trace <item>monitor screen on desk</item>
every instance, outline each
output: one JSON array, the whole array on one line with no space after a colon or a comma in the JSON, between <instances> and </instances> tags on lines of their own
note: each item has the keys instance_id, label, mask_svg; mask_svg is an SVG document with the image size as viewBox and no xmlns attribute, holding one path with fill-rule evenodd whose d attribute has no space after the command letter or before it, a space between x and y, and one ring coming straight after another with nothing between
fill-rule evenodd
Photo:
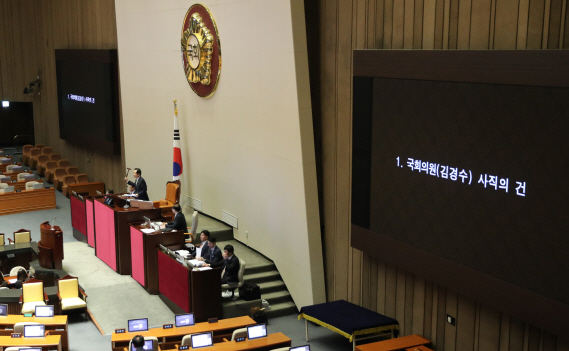
<instances>
[{"instance_id":1,"label":"monitor screen on desk","mask_svg":"<svg viewBox=\"0 0 569 351\"><path fill-rule=\"evenodd\" d=\"M266 324L260 324L256 325L247 327L248 339L254 339L264 337L268 336L267 335Z\"/></svg>"},{"instance_id":2,"label":"monitor screen on desk","mask_svg":"<svg viewBox=\"0 0 569 351\"><path fill-rule=\"evenodd\" d=\"M53 317L54 315L54 306L50 305L45 305L47 306L36 306L35 309L35 316L38 317Z\"/></svg>"},{"instance_id":3,"label":"monitor screen on desk","mask_svg":"<svg viewBox=\"0 0 569 351\"><path fill-rule=\"evenodd\" d=\"M142 319L137 319L129 320L128 323L128 332L132 332L147 331L148 329L148 321L147 317Z\"/></svg>"},{"instance_id":4,"label":"monitor screen on desk","mask_svg":"<svg viewBox=\"0 0 569 351\"><path fill-rule=\"evenodd\" d=\"M202 333L196 334L191 335L191 342L192 348L198 348L212 346L213 344L213 340L211 331L206 333Z\"/></svg>"},{"instance_id":5,"label":"monitor screen on desk","mask_svg":"<svg viewBox=\"0 0 569 351\"><path fill-rule=\"evenodd\" d=\"M41 324L35 324L31 325L24 325L24 337L45 337L45 325Z\"/></svg>"},{"instance_id":6,"label":"monitor screen on desk","mask_svg":"<svg viewBox=\"0 0 569 351\"><path fill-rule=\"evenodd\" d=\"M0 304L0 316L7 316L8 312L8 305L6 304Z\"/></svg>"},{"instance_id":7,"label":"monitor screen on desk","mask_svg":"<svg viewBox=\"0 0 569 351\"><path fill-rule=\"evenodd\" d=\"M144 350L153 350L153 340L145 340L145 343L143 347ZM136 351L136 347L135 346L131 344L132 350L132 351Z\"/></svg>"},{"instance_id":8,"label":"monitor screen on desk","mask_svg":"<svg viewBox=\"0 0 569 351\"><path fill-rule=\"evenodd\" d=\"M191 326L195 324L193 312L188 314L175 315L175 326L178 327Z\"/></svg>"},{"instance_id":9,"label":"monitor screen on desk","mask_svg":"<svg viewBox=\"0 0 569 351\"><path fill-rule=\"evenodd\" d=\"M310 351L310 347L309 345L305 345L303 346L292 347L288 350L291 351Z\"/></svg>"}]
</instances>

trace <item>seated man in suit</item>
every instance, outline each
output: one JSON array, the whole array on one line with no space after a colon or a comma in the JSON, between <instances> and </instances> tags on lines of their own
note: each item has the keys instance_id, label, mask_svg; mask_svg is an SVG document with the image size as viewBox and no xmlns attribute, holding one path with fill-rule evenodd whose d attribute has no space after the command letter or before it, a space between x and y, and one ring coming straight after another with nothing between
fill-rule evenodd
<instances>
[{"instance_id":1,"label":"seated man in suit","mask_svg":"<svg viewBox=\"0 0 569 351\"><path fill-rule=\"evenodd\" d=\"M174 204L172 210L174 214L174 221L172 222L167 223L166 228L171 228L175 230L178 230L186 232L187 230L187 226L184 214L182 212L181 206L178 204Z\"/></svg>"},{"instance_id":2,"label":"seated man in suit","mask_svg":"<svg viewBox=\"0 0 569 351\"><path fill-rule=\"evenodd\" d=\"M214 268L220 267L225 270L224 274L221 280L221 283L224 284L238 283L239 281L238 275L239 271L240 263L238 258L234 254L234 247L231 245L227 245L224 247L223 260L219 262L212 262L211 264L207 264L204 266L210 266Z\"/></svg>"},{"instance_id":3,"label":"seated man in suit","mask_svg":"<svg viewBox=\"0 0 569 351\"><path fill-rule=\"evenodd\" d=\"M216 238L214 237L210 237L208 241L209 250L205 256L202 253L202 257L198 259L207 263L205 264L210 264L215 262L219 262L223 260L222 254L220 249L216 246Z\"/></svg>"},{"instance_id":4,"label":"seated man in suit","mask_svg":"<svg viewBox=\"0 0 569 351\"><path fill-rule=\"evenodd\" d=\"M147 192L147 186L145 181L141 176L141 171L139 168L135 168L133 174L135 178L135 182L128 181L127 177L124 178L128 185L134 186L135 190L135 197L139 200L149 201L149 198Z\"/></svg>"},{"instance_id":5,"label":"seated man in suit","mask_svg":"<svg viewBox=\"0 0 569 351\"><path fill-rule=\"evenodd\" d=\"M208 230L204 230L200 233L200 237L201 243L193 249L196 250L192 252L191 256L198 259L201 257L208 257L209 253L209 248L208 243L210 235L209 231ZM197 249L201 249L199 251L199 253Z\"/></svg>"},{"instance_id":6,"label":"seated man in suit","mask_svg":"<svg viewBox=\"0 0 569 351\"><path fill-rule=\"evenodd\" d=\"M111 197L106 196L108 197L105 198L104 204L111 206L114 206L114 199ZM108 195L114 194L114 191L111 189L109 189L106 193L106 195Z\"/></svg>"}]
</instances>

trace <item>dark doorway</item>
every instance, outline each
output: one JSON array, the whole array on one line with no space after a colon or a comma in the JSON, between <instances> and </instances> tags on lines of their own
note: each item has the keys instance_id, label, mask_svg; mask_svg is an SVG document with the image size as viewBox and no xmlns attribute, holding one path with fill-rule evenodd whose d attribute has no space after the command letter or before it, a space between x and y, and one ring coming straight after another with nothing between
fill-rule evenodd
<instances>
[{"instance_id":1,"label":"dark doorway","mask_svg":"<svg viewBox=\"0 0 569 351\"><path fill-rule=\"evenodd\" d=\"M5 107L0 107L0 146L7 147L21 146L25 144L35 144L34 133L33 102L9 102L9 106Z\"/></svg>"}]
</instances>

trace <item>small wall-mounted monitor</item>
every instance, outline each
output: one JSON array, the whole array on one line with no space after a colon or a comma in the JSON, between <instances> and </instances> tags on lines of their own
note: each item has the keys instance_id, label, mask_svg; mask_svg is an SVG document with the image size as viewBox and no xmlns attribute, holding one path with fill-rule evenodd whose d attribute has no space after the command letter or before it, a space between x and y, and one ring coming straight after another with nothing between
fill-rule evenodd
<instances>
[{"instance_id":1,"label":"small wall-mounted monitor","mask_svg":"<svg viewBox=\"0 0 569 351\"><path fill-rule=\"evenodd\" d=\"M34 337L36 338L41 337L45 337L45 325L41 324L34 324L32 325L24 325L24 336L25 338L30 337Z\"/></svg>"},{"instance_id":2,"label":"small wall-mounted monitor","mask_svg":"<svg viewBox=\"0 0 569 351\"><path fill-rule=\"evenodd\" d=\"M266 324L260 324L256 325L247 327L248 339L253 339L265 337L267 336L267 333Z\"/></svg>"},{"instance_id":3,"label":"small wall-mounted monitor","mask_svg":"<svg viewBox=\"0 0 569 351\"><path fill-rule=\"evenodd\" d=\"M54 306L52 305L46 305L44 306L36 306L35 309L35 316L38 317L53 317L54 315Z\"/></svg>"},{"instance_id":4,"label":"small wall-mounted monitor","mask_svg":"<svg viewBox=\"0 0 569 351\"><path fill-rule=\"evenodd\" d=\"M148 319L146 318L141 318L143 319L138 319L128 320L128 332L132 332L147 331L148 329Z\"/></svg>"},{"instance_id":5,"label":"small wall-mounted monitor","mask_svg":"<svg viewBox=\"0 0 569 351\"><path fill-rule=\"evenodd\" d=\"M203 333L195 334L191 335L191 342L192 348L198 348L212 346L213 344L212 332L205 332L207 333Z\"/></svg>"},{"instance_id":6,"label":"small wall-mounted monitor","mask_svg":"<svg viewBox=\"0 0 569 351\"><path fill-rule=\"evenodd\" d=\"M6 304L0 304L0 317L4 317L7 316L8 312L8 305Z\"/></svg>"},{"instance_id":7,"label":"small wall-mounted monitor","mask_svg":"<svg viewBox=\"0 0 569 351\"><path fill-rule=\"evenodd\" d=\"M152 350L154 349L154 345L153 344L154 340L145 340L145 342L143 348L145 350ZM132 349L130 350L135 351L136 351L136 347L135 346L131 344Z\"/></svg>"},{"instance_id":8,"label":"small wall-mounted monitor","mask_svg":"<svg viewBox=\"0 0 569 351\"><path fill-rule=\"evenodd\" d=\"M176 327L180 327L191 326L195 324L194 317L194 313L191 313L187 314L175 315L175 325Z\"/></svg>"}]
</instances>

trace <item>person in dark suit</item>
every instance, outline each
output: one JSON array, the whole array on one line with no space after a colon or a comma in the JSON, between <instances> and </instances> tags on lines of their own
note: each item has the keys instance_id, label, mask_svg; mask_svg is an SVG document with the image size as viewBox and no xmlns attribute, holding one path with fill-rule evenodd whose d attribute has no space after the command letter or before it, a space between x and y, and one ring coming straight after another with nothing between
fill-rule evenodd
<instances>
[{"instance_id":1,"label":"person in dark suit","mask_svg":"<svg viewBox=\"0 0 569 351\"><path fill-rule=\"evenodd\" d=\"M166 228L170 228L186 232L187 230L187 226L184 214L182 212L181 206L178 204L174 204L172 210L174 214L174 221L172 222L167 223Z\"/></svg>"},{"instance_id":2,"label":"person in dark suit","mask_svg":"<svg viewBox=\"0 0 569 351\"><path fill-rule=\"evenodd\" d=\"M223 284L237 283L239 280L238 276L240 265L239 259L234 255L234 247L231 245L226 245L224 248L223 259L218 262L212 262L211 264L205 265L215 268L219 267L225 270L224 274L220 282Z\"/></svg>"},{"instance_id":3,"label":"person in dark suit","mask_svg":"<svg viewBox=\"0 0 569 351\"><path fill-rule=\"evenodd\" d=\"M141 335L136 335L132 340L131 342L136 351L144 351L144 347L143 349L145 342L144 337Z\"/></svg>"},{"instance_id":4,"label":"person in dark suit","mask_svg":"<svg viewBox=\"0 0 569 351\"><path fill-rule=\"evenodd\" d=\"M147 192L147 186L145 181L141 176L141 171L139 168L135 168L134 172L133 173L135 180L135 182L128 181L127 177L124 178L128 185L134 186L135 188L135 194L136 198L140 200L149 201L149 198Z\"/></svg>"},{"instance_id":5,"label":"person in dark suit","mask_svg":"<svg viewBox=\"0 0 569 351\"><path fill-rule=\"evenodd\" d=\"M208 230L204 230L200 233L200 237L201 243L195 248L193 253L191 254L192 258L196 258L197 254L196 248L197 249L201 249L201 251L199 257L208 257L210 249L209 248L208 243L210 235L209 231Z\"/></svg>"},{"instance_id":6,"label":"person in dark suit","mask_svg":"<svg viewBox=\"0 0 569 351\"><path fill-rule=\"evenodd\" d=\"M222 254L220 249L216 246L216 238L212 237L210 237L208 241L209 250L205 256L204 256L202 252L202 256L198 259L207 263L205 264L210 264L215 262L219 262L223 260Z\"/></svg>"},{"instance_id":7,"label":"person in dark suit","mask_svg":"<svg viewBox=\"0 0 569 351\"><path fill-rule=\"evenodd\" d=\"M114 199L112 197L108 197L108 195L105 199L104 204L111 206L114 206ZM106 195L114 194L114 191L111 189L109 189L106 193Z\"/></svg>"}]
</instances>

